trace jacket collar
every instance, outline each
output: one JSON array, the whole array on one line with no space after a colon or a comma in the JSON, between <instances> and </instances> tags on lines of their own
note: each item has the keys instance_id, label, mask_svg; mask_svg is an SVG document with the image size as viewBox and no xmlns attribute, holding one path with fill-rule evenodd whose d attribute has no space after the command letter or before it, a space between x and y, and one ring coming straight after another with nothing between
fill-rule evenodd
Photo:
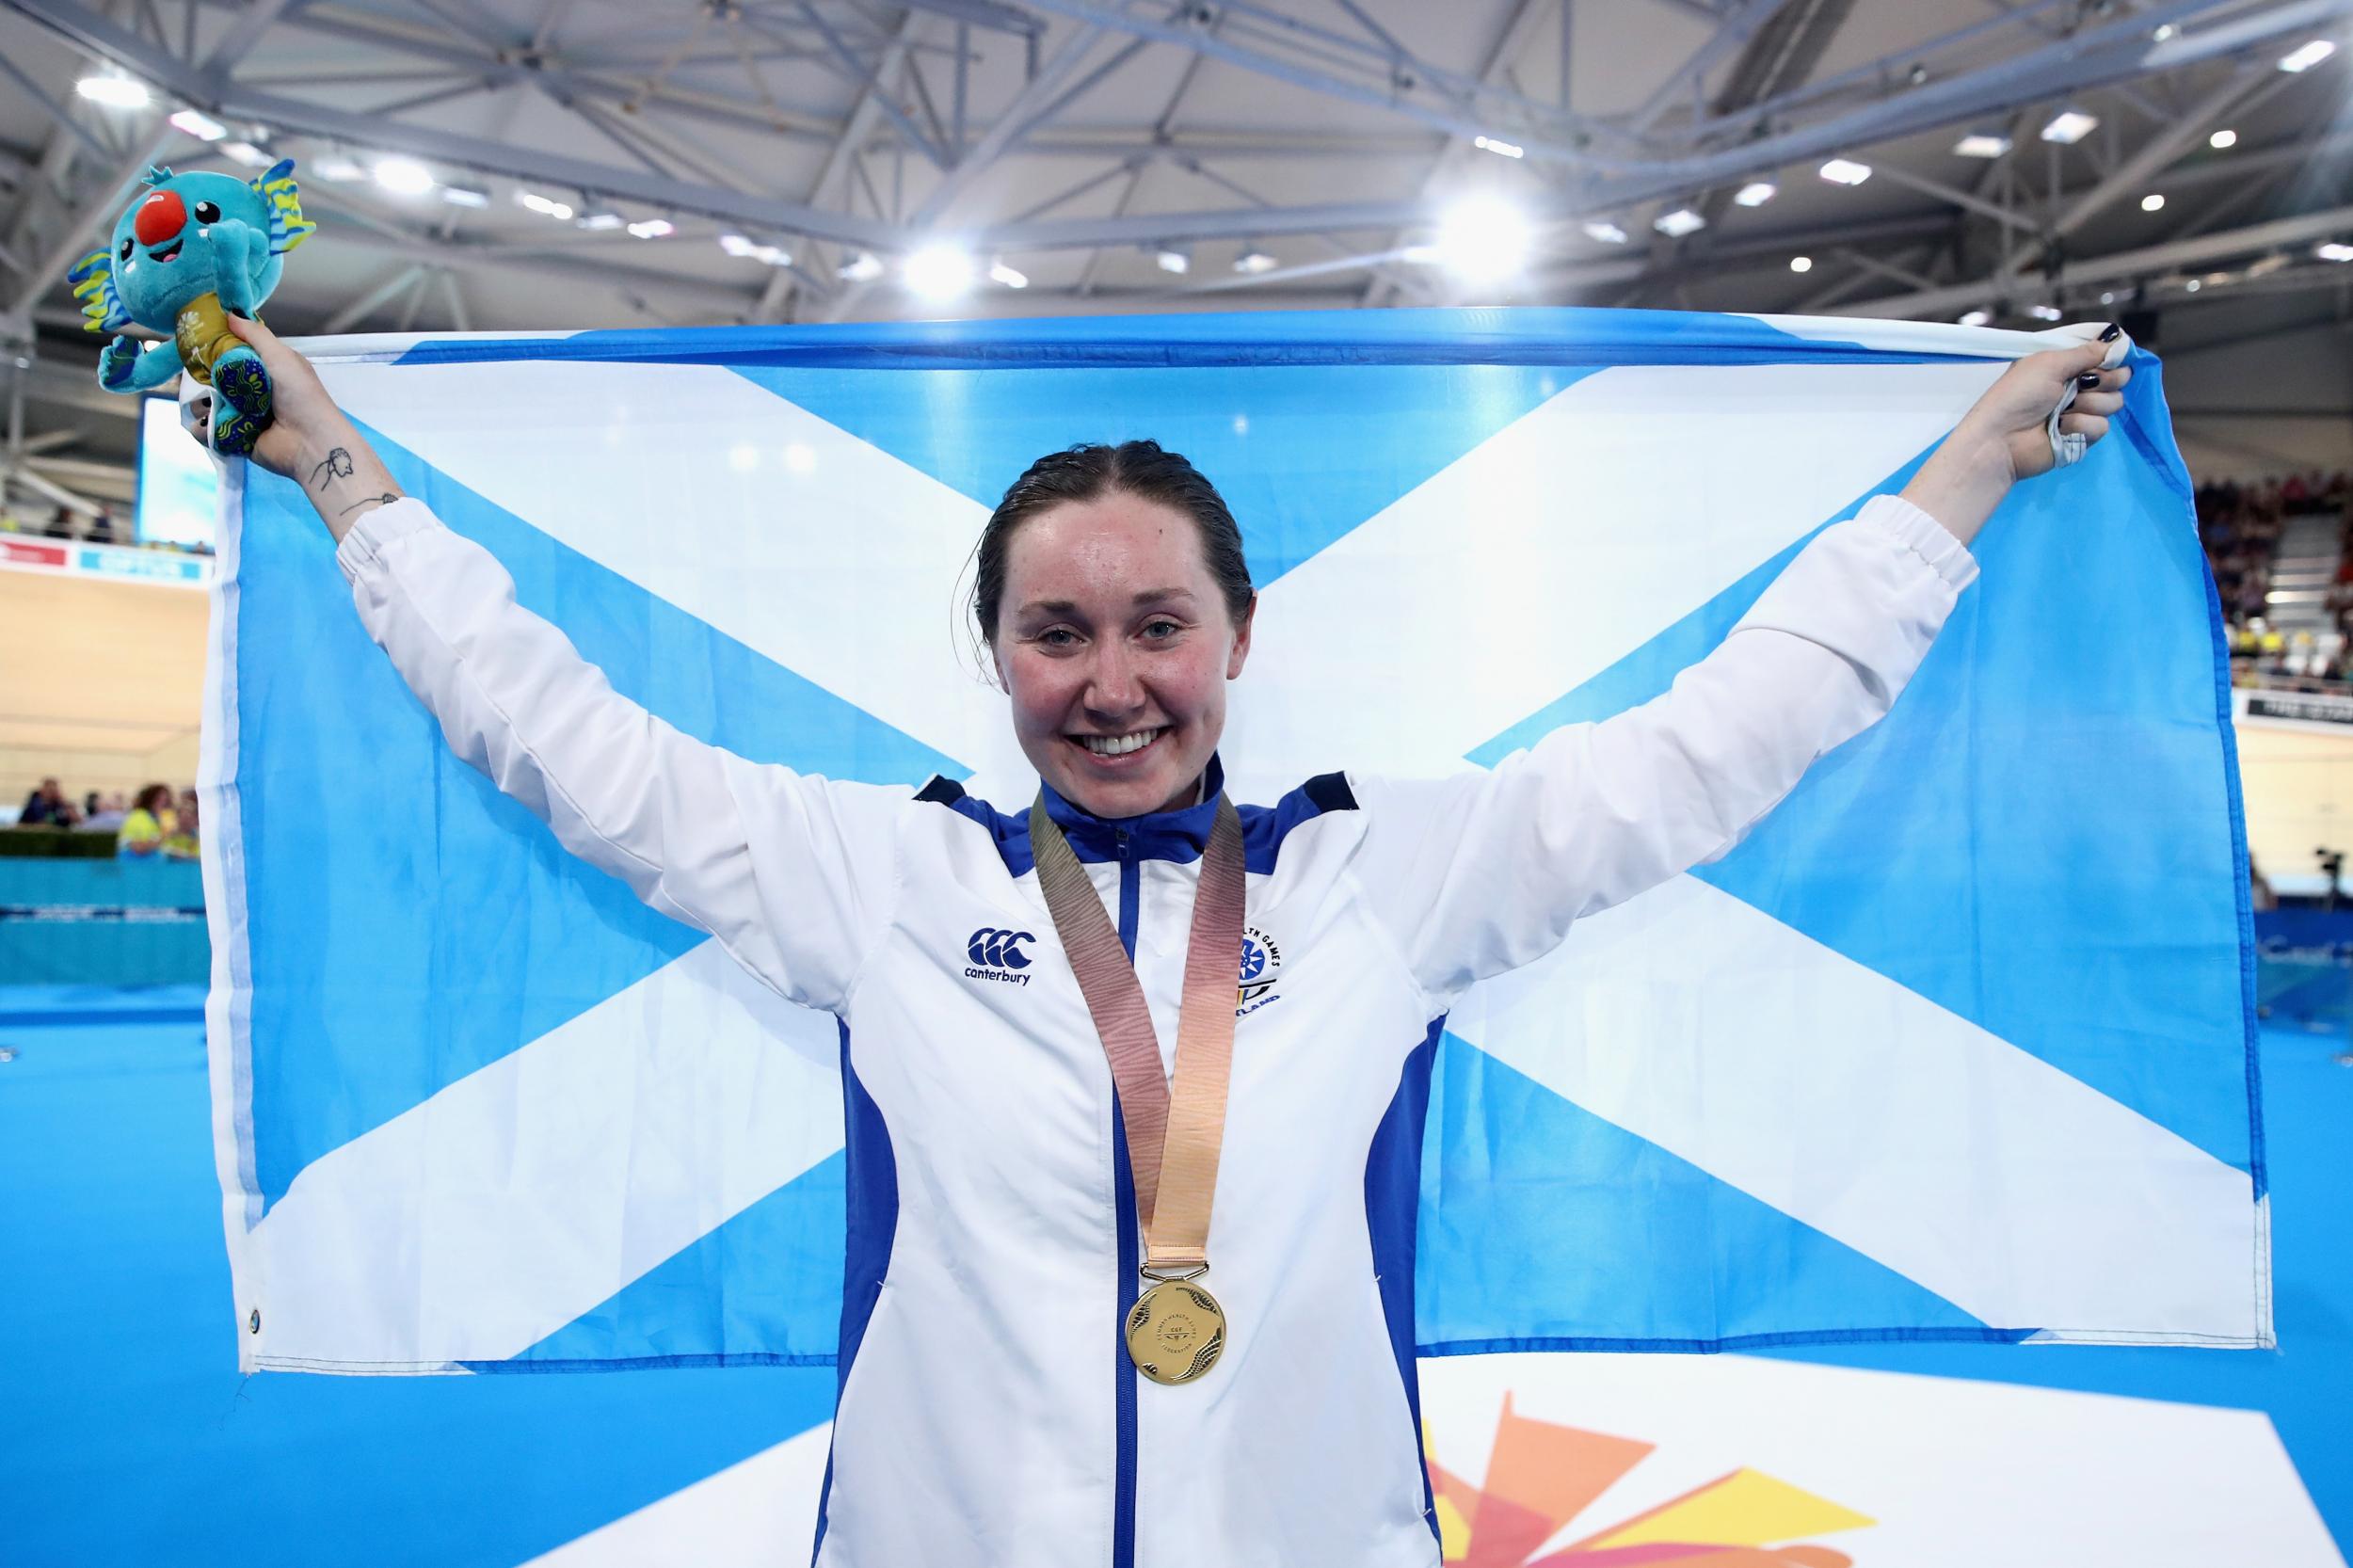
<instances>
[{"instance_id":1,"label":"jacket collar","mask_svg":"<svg viewBox=\"0 0 2353 1568\"><path fill-rule=\"evenodd\" d=\"M1079 859L1091 862L1120 859L1123 856L1187 862L1197 859L1205 851L1215 820L1217 804L1224 788L1223 763L1213 754L1205 772L1201 800L1193 806L1119 819L1097 817L1059 794L1050 784L1040 783L1048 816L1062 830Z\"/></svg>"}]
</instances>

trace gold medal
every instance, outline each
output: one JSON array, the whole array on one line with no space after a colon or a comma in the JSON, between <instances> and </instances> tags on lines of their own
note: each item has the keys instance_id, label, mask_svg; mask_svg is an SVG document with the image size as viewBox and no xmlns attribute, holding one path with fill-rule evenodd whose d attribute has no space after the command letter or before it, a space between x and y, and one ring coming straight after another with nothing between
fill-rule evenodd
<instances>
[{"instance_id":1,"label":"gold medal","mask_svg":"<svg viewBox=\"0 0 2353 1568\"><path fill-rule=\"evenodd\" d=\"M1143 1374L1158 1384L1173 1385L1188 1383L1204 1375L1215 1365L1225 1345L1225 1318L1215 1298L1194 1279L1159 1282L1139 1298L1127 1319L1126 1344L1132 1361Z\"/></svg>"},{"instance_id":2,"label":"gold medal","mask_svg":"<svg viewBox=\"0 0 2353 1568\"><path fill-rule=\"evenodd\" d=\"M1126 1317L1124 1339L1132 1362L1143 1374L1164 1386L1198 1381L1215 1366L1225 1346L1226 1320L1215 1298L1198 1281L1208 1267L1207 1248L1229 1082L1246 888L1239 814L1221 792L1202 862L1188 948L1173 1083L1164 1076L1151 1016L1130 961L1086 872L1048 812L1042 792L1029 816L1039 885L1104 1048L1123 1118L1145 1254L1141 1272L1151 1284Z\"/></svg>"}]
</instances>

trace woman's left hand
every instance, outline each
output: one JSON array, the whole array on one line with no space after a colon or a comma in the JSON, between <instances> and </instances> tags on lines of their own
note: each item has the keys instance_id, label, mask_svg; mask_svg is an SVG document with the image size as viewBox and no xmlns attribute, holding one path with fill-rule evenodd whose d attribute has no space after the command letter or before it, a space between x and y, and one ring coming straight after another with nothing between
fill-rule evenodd
<instances>
[{"instance_id":1,"label":"woman's left hand","mask_svg":"<svg viewBox=\"0 0 2353 1568\"><path fill-rule=\"evenodd\" d=\"M1909 483L1902 493L1967 545L2016 481L2045 474L2054 465L2047 421L2072 380L2077 388L2075 400L2058 423L2062 434L2081 434L2089 445L2105 436L2110 418L2122 408L2121 389L2132 378L2130 367L2100 368L2114 344L2111 339L2029 355L2014 362L1978 400Z\"/></svg>"},{"instance_id":2,"label":"woman's left hand","mask_svg":"<svg viewBox=\"0 0 2353 1568\"><path fill-rule=\"evenodd\" d=\"M2046 422L2072 379L2077 387L2076 398L2058 424L2061 434L2082 434L2090 444L2106 435L2109 418L2122 408L2121 389L2133 376L2129 366L2101 369L2112 344L2097 341L2081 346L2033 354L2014 362L1966 415L1954 436L1972 435L1997 443L2008 459L2010 480L2036 477L2055 466Z\"/></svg>"}]
</instances>

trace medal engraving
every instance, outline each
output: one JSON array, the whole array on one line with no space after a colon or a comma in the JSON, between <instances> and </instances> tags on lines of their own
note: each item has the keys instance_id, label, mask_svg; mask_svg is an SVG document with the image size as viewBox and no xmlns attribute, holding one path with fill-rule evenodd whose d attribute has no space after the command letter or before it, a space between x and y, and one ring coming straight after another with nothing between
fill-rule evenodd
<instances>
[{"instance_id":1,"label":"medal engraving","mask_svg":"<svg viewBox=\"0 0 2353 1568\"><path fill-rule=\"evenodd\" d=\"M1199 1379L1214 1366L1224 1347L1225 1323L1222 1308L1209 1292L1193 1281L1167 1281L1154 1286L1138 1300L1127 1320L1126 1341L1130 1357L1144 1376L1162 1384L1179 1384Z\"/></svg>"}]
</instances>

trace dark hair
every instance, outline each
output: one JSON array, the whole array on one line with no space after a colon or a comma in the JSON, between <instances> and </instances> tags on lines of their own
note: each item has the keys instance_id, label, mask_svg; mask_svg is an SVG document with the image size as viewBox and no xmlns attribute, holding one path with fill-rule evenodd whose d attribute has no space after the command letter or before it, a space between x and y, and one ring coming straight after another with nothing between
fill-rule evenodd
<instances>
[{"instance_id":1,"label":"dark hair","mask_svg":"<svg viewBox=\"0 0 2353 1568\"><path fill-rule=\"evenodd\" d=\"M976 547L977 568L971 610L983 644L994 646L1005 581L1007 550L1014 532L1033 516L1065 503L1092 501L1120 491L1170 507L1191 518L1198 531L1203 559L1237 626L1248 612L1255 595L1238 526L1216 488L1181 455L1164 451L1156 440L1141 440L1116 444L1080 443L1038 458L1009 488L992 514Z\"/></svg>"},{"instance_id":2,"label":"dark hair","mask_svg":"<svg viewBox=\"0 0 2353 1568\"><path fill-rule=\"evenodd\" d=\"M152 812L160 806L169 804L172 799L171 792L168 786L159 783L154 783L142 788L134 800L135 808Z\"/></svg>"}]
</instances>

